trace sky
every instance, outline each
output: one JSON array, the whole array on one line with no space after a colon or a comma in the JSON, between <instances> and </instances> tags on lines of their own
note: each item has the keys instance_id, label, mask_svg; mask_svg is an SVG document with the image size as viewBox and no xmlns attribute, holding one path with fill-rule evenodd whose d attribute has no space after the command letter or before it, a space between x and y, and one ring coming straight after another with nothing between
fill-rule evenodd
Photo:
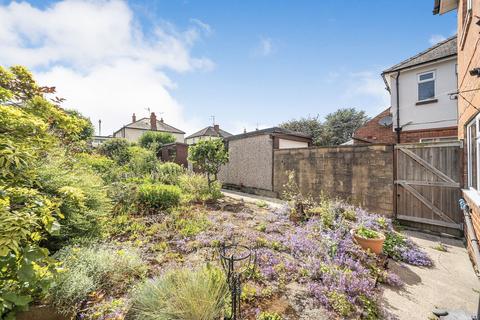
<instances>
[{"instance_id":1,"label":"sky","mask_svg":"<svg viewBox=\"0 0 480 320\"><path fill-rule=\"evenodd\" d=\"M81 0L12 2L0 0L0 66L19 64L29 67L41 85L56 86L58 96L66 98L63 107L76 109L90 118L96 127L100 118L102 122L102 135L108 135L130 122L132 113L136 113L137 118L148 116L149 110L164 118L165 122L190 134L214 122L233 134L276 125L291 119L317 115L321 118L339 108L354 107L373 116L388 107L390 98L380 75L381 71L456 33L456 13L439 16L432 15L433 0L297 0L229 0L85 1Z\"/></svg>"}]
</instances>

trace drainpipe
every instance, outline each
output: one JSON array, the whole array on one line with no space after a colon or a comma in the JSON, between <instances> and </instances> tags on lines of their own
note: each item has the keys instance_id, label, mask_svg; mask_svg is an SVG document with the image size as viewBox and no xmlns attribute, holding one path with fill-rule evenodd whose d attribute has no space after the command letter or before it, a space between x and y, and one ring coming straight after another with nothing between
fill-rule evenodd
<instances>
[{"instance_id":1,"label":"drainpipe","mask_svg":"<svg viewBox=\"0 0 480 320\"><path fill-rule=\"evenodd\" d=\"M460 208L463 210L465 223L467 231L468 237L470 240L472 249L474 254L474 258L477 269L478 271L480 267L480 253L478 245L479 245L479 242L475 234L471 217L471 210L465 199L461 198L459 201Z\"/></svg>"},{"instance_id":2,"label":"drainpipe","mask_svg":"<svg viewBox=\"0 0 480 320\"><path fill-rule=\"evenodd\" d=\"M402 129L400 126L400 109L399 105L400 101L399 94L399 81L400 71L397 72L396 81L396 126L395 130L397 135L397 143L400 143L400 133Z\"/></svg>"}]
</instances>

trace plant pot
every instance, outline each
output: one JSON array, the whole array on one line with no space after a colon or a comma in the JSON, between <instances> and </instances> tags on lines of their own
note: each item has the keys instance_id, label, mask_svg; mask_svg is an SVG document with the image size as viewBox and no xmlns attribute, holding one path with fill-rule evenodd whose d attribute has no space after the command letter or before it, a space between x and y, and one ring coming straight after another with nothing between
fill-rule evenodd
<instances>
[{"instance_id":1,"label":"plant pot","mask_svg":"<svg viewBox=\"0 0 480 320\"><path fill-rule=\"evenodd\" d=\"M385 240L385 236L381 233L379 233L380 237L380 238L369 239L367 238L362 237L356 234L356 230L351 230L351 234L352 234L356 242L365 250L369 250L374 253L377 254L381 254L383 250L383 245Z\"/></svg>"}]
</instances>

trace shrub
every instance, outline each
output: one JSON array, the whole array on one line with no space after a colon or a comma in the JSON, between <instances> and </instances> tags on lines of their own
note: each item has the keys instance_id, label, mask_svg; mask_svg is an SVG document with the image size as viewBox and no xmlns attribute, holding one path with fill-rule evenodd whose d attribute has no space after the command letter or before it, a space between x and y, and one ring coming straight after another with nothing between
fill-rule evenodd
<instances>
[{"instance_id":1,"label":"shrub","mask_svg":"<svg viewBox=\"0 0 480 320\"><path fill-rule=\"evenodd\" d=\"M223 273L217 268L207 267L201 270L193 271L184 269L176 270L142 284L134 291L131 312L133 319L142 320L168 320L172 319L185 320L205 320L220 319L223 314L225 300L228 289Z\"/></svg>"},{"instance_id":2,"label":"shrub","mask_svg":"<svg viewBox=\"0 0 480 320\"><path fill-rule=\"evenodd\" d=\"M120 138L114 138L106 141L99 146L98 151L100 154L108 157L116 161L117 163L122 165L127 163L131 159L131 155L129 151L129 143L126 139Z\"/></svg>"},{"instance_id":3,"label":"shrub","mask_svg":"<svg viewBox=\"0 0 480 320\"><path fill-rule=\"evenodd\" d=\"M127 247L113 247L105 245L85 247L66 247L60 250L55 256L61 263L63 271L57 274L53 285L50 290L50 298L53 304L61 311L67 313L75 309L78 304L87 299L89 294L98 290L106 290L114 295L124 293L126 290L135 280L144 276L147 269L137 250Z\"/></svg>"},{"instance_id":4,"label":"shrub","mask_svg":"<svg viewBox=\"0 0 480 320\"><path fill-rule=\"evenodd\" d=\"M168 209L178 205L180 202L181 195L181 191L179 187L175 186L165 185L159 184L143 183L138 189L138 195L137 199L140 211L144 213L150 213L156 210L163 209Z\"/></svg>"},{"instance_id":5,"label":"shrub","mask_svg":"<svg viewBox=\"0 0 480 320\"><path fill-rule=\"evenodd\" d=\"M62 151L57 150L52 152L38 167L38 181L41 191L57 198L61 200L60 211L65 218L59 221L62 226L62 232L53 238L50 247L57 248L58 245L80 238L95 238L100 236L103 219L110 213L111 207L111 202L107 195L106 189L103 180L98 176L89 168L79 163L72 163L71 159L63 154Z\"/></svg>"},{"instance_id":6,"label":"shrub","mask_svg":"<svg viewBox=\"0 0 480 320\"><path fill-rule=\"evenodd\" d=\"M136 146L128 147L128 151L131 157L125 167L133 176L138 177L142 177L149 176L154 177L154 176L158 170L158 166L160 165L160 161L157 158L155 152Z\"/></svg>"},{"instance_id":7,"label":"shrub","mask_svg":"<svg viewBox=\"0 0 480 320\"><path fill-rule=\"evenodd\" d=\"M175 163L171 162L164 162L166 163L161 163L157 168L157 173L156 171L155 177L158 181L164 184L169 184L173 185L178 184L180 176L185 173L185 169L181 166Z\"/></svg>"},{"instance_id":8,"label":"shrub","mask_svg":"<svg viewBox=\"0 0 480 320\"><path fill-rule=\"evenodd\" d=\"M209 186L215 181L217 180L217 175L220 169L220 167L228 162L228 152L225 148L223 140L219 139L214 139L212 140L202 140L195 144L189 147L189 152L188 159L201 170L206 173Z\"/></svg>"},{"instance_id":9,"label":"shrub","mask_svg":"<svg viewBox=\"0 0 480 320\"><path fill-rule=\"evenodd\" d=\"M184 196L184 202L203 202L216 200L222 197L221 188L221 184L217 182L212 183L209 187L207 179L203 174L189 173L179 176L178 186L182 189Z\"/></svg>"},{"instance_id":10,"label":"shrub","mask_svg":"<svg viewBox=\"0 0 480 320\"><path fill-rule=\"evenodd\" d=\"M379 232L369 229L363 226L361 226L356 230L356 234L361 237L367 239L377 239L381 238L381 236Z\"/></svg>"},{"instance_id":11,"label":"shrub","mask_svg":"<svg viewBox=\"0 0 480 320\"><path fill-rule=\"evenodd\" d=\"M100 155L96 154L83 153L79 153L75 157L79 164L81 166L90 168L92 171L98 174L102 177L105 182L111 182L117 179L117 172L116 172L119 167L116 165L115 161L105 156Z\"/></svg>"},{"instance_id":12,"label":"shrub","mask_svg":"<svg viewBox=\"0 0 480 320\"><path fill-rule=\"evenodd\" d=\"M147 131L140 137L139 141L139 145L144 148L154 148L156 152L159 146L160 147L165 144L172 143L176 141L175 137L172 134L164 132Z\"/></svg>"}]
</instances>

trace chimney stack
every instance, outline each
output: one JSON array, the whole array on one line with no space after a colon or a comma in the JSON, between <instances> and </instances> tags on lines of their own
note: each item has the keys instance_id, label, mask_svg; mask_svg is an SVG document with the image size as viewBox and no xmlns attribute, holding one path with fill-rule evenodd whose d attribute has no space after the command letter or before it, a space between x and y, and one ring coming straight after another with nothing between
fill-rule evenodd
<instances>
[{"instance_id":1,"label":"chimney stack","mask_svg":"<svg viewBox=\"0 0 480 320\"><path fill-rule=\"evenodd\" d=\"M136 122L136 117L135 113L133 113L132 118L132 123Z\"/></svg>"},{"instance_id":2,"label":"chimney stack","mask_svg":"<svg viewBox=\"0 0 480 320\"><path fill-rule=\"evenodd\" d=\"M161 124L162 123L164 122L163 117L160 119Z\"/></svg>"},{"instance_id":3,"label":"chimney stack","mask_svg":"<svg viewBox=\"0 0 480 320\"><path fill-rule=\"evenodd\" d=\"M151 128L149 128L153 131L156 131L157 129L157 120L156 116L154 112L152 112L150 116L150 124Z\"/></svg>"},{"instance_id":4,"label":"chimney stack","mask_svg":"<svg viewBox=\"0 0 480 320\"><path fill-rule=\"evenodd\" d=\"M218 135L219 133L219 125L218 124L214 124L214 130Z\"/></svg>"}]
</instances>

